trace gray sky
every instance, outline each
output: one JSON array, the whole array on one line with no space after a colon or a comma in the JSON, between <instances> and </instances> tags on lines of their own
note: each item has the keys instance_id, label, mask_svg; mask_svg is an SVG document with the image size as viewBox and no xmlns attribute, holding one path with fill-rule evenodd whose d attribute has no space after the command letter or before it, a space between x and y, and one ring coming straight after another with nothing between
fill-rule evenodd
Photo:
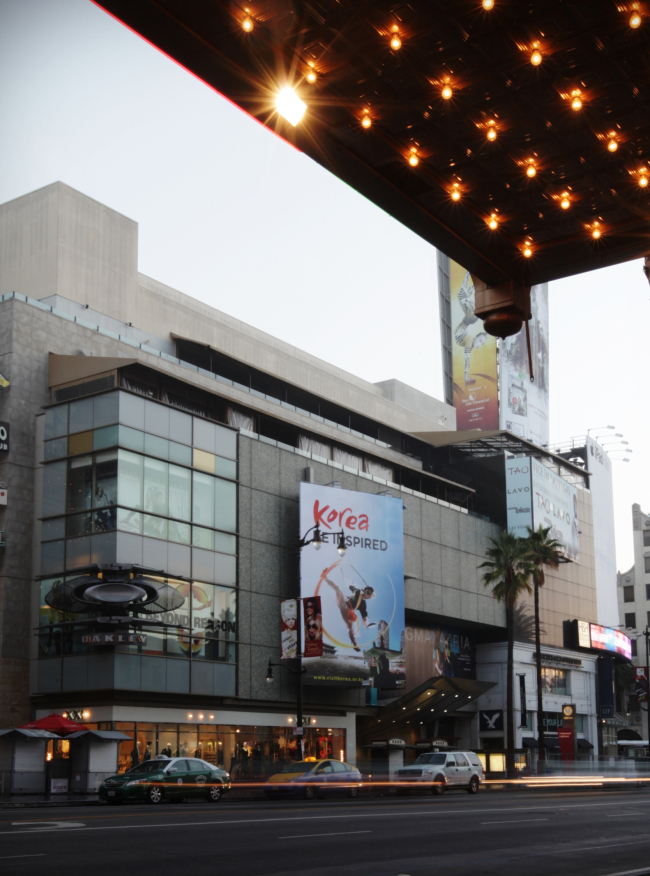
<instances>
[{"instance_id":1,"label":"gray sky","mask_svg":"<svg viewBox=\"0 0 650 876\"><path fill-rule=\"evenodd\" d=\"M442 384L434 249L312 161L287 145L86 0L0 0L0 204L58 179L139 222L139 270L372 382L394 377L441 398ZM650 466L645 440L649 428L647 355L642 326L648 322L650 290L637 261L550 285L551 440L558 443L595 426L614 424L634 450L630 463L613 463L618 568L627 569L632 561L631 503L638 502L650 512Z\"/></svg>"}]
</instances>

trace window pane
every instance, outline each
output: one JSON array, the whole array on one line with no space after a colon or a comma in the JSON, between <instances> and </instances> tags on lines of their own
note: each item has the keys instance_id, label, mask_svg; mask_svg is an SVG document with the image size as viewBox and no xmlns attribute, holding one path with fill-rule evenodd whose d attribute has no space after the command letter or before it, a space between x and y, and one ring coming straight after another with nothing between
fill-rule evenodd
<instances>
[{"instance_id":1,"label":"window pane","mask_svg":"<svg viewBox=\"0 0 650 876\"><path fill-rule=\"evenodd\" d=\"M187 445L191 445L192 441L192 416L177 410L170 409L170 436L178 442L181 442Z\"/></svg>"},{"instance_id":2,"label":"window pane","mask_svg":"<svg viewBox=\"0 0 650 876\"><path fill-rule=\"evenodd\" d=\"M199 659L219 660L229 662L234 660L235 650L231 643L236 640L236 592L232 590L202 583L193 583L192 587L192 628L193 658Z\"/></svg>"},{"instance_id":3,"label":"window pane","mask_svg":"<svg viewBox=\"0 0 650 876\"><path fill-rule=\"evenodd\" d=\"M44 461L58 459L67 455L67 436L44 442Z\"/></svg>"},{"instance_id":4,"label":"window pane","mask_svg":"<svg viewBox=\"0 0 650 876\"><path fill-rule=\"evenodd\" d=\"M169 438L169 408L153 401L145 401L145 432L165 438Z\"/></svg>"},{"instance_id":5,"label":"window pane","mask_svg":"<svg viewBox=\"0 0 650 876\"><path fill-rule=\"evenodd\" d=\"M215 479L209 476L198 472L193 472L193 522L200 524L206 527L214 527L214 489Z\"/></svg>"},{"instance_id":6,"label":"window pane","mask_svg":"<svg viewBox=\"0 0 650 876\"><path fill-rule=\"evenodd\" d=\"M90 563L111 563L115 562L116 548L116 534L113 532L105 532L98 534L94 534L91 539L91 544Z\"/></svg>"},{"instance_id":7,"label":"window pane","mask_svg":"<svg viewBox=\"0 0 650 876\"><path fill-rule=\"evenodd\" d=\"M220 552L230 554L236 554L236 536L232 535L228 535L224 533L216 531L214 534L214 549Z\"/></svg>"},{"instance_id":8,"label":"window pane","mask_svg":"<svg viewBox=\"0 0 650 876\"><path fill-rule=\"evenodd\" d=\"M584 733L584 715L576 714L576 733Z\"/></svg>"},{"instance_id":9,"label":"window pane","mask_svg":"<svg viewBox=\"0 0 650 876\"><path fill-rule=\"evenodd\" d=\"M74 433L93 429L93 398L87 398L71 402L69 412L69 433Z\"/></svg>"},{"instance_id":10,"label":"window pane","mask_svg":"<svg viewBox=\"0 0 650 876\"><path fill-rule=\"evenodd\" d=\"M168 463L144 457L144 511L160 515L167 515L168 511Z\"/></svg>"},{"instance_id":11,"label":"window pane","mask_svg":"<svg viewBox=\"0 0 650 876\"><path fill-rule=\"evenodd\" d=\"M236 462L216 456L215 459L215 469L214 467L215 474L220 476L235 479L236 477L237 467Z\"/></svg>"},{"instance_id":12,"label":"window pane","mask_svg":"<svg viewBox=\"0 0 650 876\"><path fill-rule=\"evenodd\" d=\"M142 534L142 513L135 511L121 508L117 508L117 528L122 531L137 534Z\"/></svg>"},{"instance_id":13,"label":"window pane","mask_svg":"<svg viewBox=\"0 0 650 876\"><path fill-rule=\"evenodd\" d=\"M83 514L71 515L66 518L66 535L68 538L72 538L91 534L91 516L89 512Z\"/></svg>"},{"instance_id":14,"label":"window pane","mask_svg":"<svg viewBox=\"0 0 650 876\"><path fill-rule=\"evenodd\" d=\"M636 628L636 615L633 611L633 613L625 613L625 627Z\"/></svg>"},{"instance_id":15,"label":"window pane","mask_svg":"<svg viewBox=\"0 0 650 876\"><path fill-rule=\"evenodd\" d=\"M117 450L96 454L95 461L96 470L95 473L95 498L93 503L95 507L103 507L117 504L117 475L118 463Z\"/></svg>"},{"instance_id":16,"label":"window pane","mask_svg":"<svg viewBox=\"0 0 650 876\"><path fill-rule=\"evenodd\" d=\"M92 456L82 456L74 459L70 461L70 468L68 482L68 493L67 510L70 512L84 510L90 508L92 503L92 491L93 487L92 480Z\"/></svg>"},{"instance_id":17,"label":"window pane","mask_svg":"<svg viewBox=\"0 0 650 876\"><path fill-rule=\"evenodd\" d=\"M47 521L43 521L42 526L42 533L41 537L42 541L49 541L55 539L63 538L65 529L65 518L59 518Z\"/></svg>"},{"instance_id":18,"label":"window pane","mask_svg":"<svg viewBox=\"0 0 650 876\"><path fill-rule=\"evenodd\" d=\"M645 557L644 560L645 571L646 573L650 573L650 557Z\"/></svg>"},{"instance_id":19,"label":"window pane","mask_svg":"<svg viewBox=\"0 0 650 876\"><path fill-rule=\"evenodd\" d=\"M169 516L187 521L191 520L191 470L173 465L169 465Z\"/></svg>"},{"instance_id":20,"label":"window pane","mask_svg":"<svg viewBox=\"0 0 650 876\"><path fill-rule=\"evenodd\" d=\"M624 595L624 602L629 603L634 602L635 597L634 594L634 586L633 585L629 586L625 586L623 589Z\"/></svg>"},{"instance_id":21,"label":"window pane","mask_svg":"<svg viewBox=\"0 0 650 876\"><path fill-rule=\"evenodd\" d=\"M122 505L137 509L142 509L143 501L142 497L143 491L143 457L129 451L118 450L118 501Z\"/></svg>"},{"instance_id":22,"label":"window pane","mask_svg":"<svg viewBox=\"0 0 650 876\"><path fill-rule=\"evenodd\" d=\"M192 544L196 547L204 548L210 550L214 550L214 534L213 530L194 526L192 529Z\"/></svg>"},{"instance_id":23,"label":"window pane","mask_svg":"<svg viewBox=\"0 0 650 876\"><path fill-rule=\"evenodd\" d=\"M168 521L163 518L145 514L143 518L143 534L150 537L167 540L168 530Z\"/></svg>"},{"instance_id":24,"label":"window pane","mask_svg":"<svg viewBox=\"0 0 650 876\"><path fill-rule=\"evenodd\" d=\"M646 584L646 601L650 601L650 584Z\"/></svg>"},{"instance_id":25,"label":"window pane","mask_svg":"<svg viewBox=\"0 0 650 876\"><path fill-rule=\"evenodd\" d=\"M68 405L66 404L57 407L48 409L45 414L44 435L45 440L46 440L66 435L68 430Z\"/></svg>"},{"instance_id":26,"label":"window pane","mask_svg":"<svg viewBox=\"0 0 650 876\"><path fill-rule=\"evenodd\" d=\"M73 569L90 564L90 544L91 540L89 536L80 538L70 539L66 542L66 569Z\"/></svg>"},{"instance_id":27,"label":"window pane","mask_svg":"<svg viewBox=\"0 0 650 876\"><path fill-rule=\"evenodd\" d=\"M215 450L218 455L234 460L237 458L237 432L232 429L228 429L218 426L216 428L216 437Z\"/></svg>"},{"instance_id":28,"label":"window pane","mask_svg":"<svg viewBox=\"0 0 650 876\"><path fill-rule=\"evenodd\" d=\"M71 435L68 440L68 451L70 455L73 455L90 452L93 448L93 435L92 431L87 431Z\"/></svg>"},{"instance_id":29,"label":"window pane","mask_svg":"<svg viewBox=\"0 0 650 876\"><path fill-rule=\"evenodd\" d=\"M643 546L646 547L650 546L650 529L647 529L643 531Z\"/></svg>"},{"instance_id":30,"label":"window pane","mask_svg":"<svg viewBox=\"0 0 650 876\"><path fill-rule=\"evenodd\" d=\"M194 428L193 437L193 445L202 450L214 454L215 448L215 441L216 425L200 418L194 417L193 424Z\"/></svg>"},{"instance_id":31,"label":"window pane","mask_svg":"<svg viewBox=\"0 0 650 876\"><path fill-rule=\"evenodd\" d=\"M66 461L62 461L45 466L43 476L43 516L50 516L66 512L66 493L67 471L68 466Z\"/></svg>"},{"instance_id":32,"label":"window pane","mask_svg":"<svg viewBox=\"0 0 650 876\"><path fill-rule=\"evenodd\" d=\"M192 448L175 442L169 441L169 457L170 461L183 465L190 466L192 465Z\"/></svg>"},{"instance_id":33,"label":"window pane","mask_svg":"<svg viewBox=\"0 0 650 876\"><path fill-rule=\"evenodd\" d=\"M169 443L167 439L156 436L155 435L145 434L144 439L144 449L146 454L167 459L169 456Z\"/></svg>"},{"instance_id":34,"label":"window pane","mask_svg":"<svg viewBox=\"0 0 650 876\"><path fill-rule=\"evenodd\" d=\"M64 541L55 541L41 545L41 574L52 575L63 571L64 567Z\"/></svg>"},{"instance_id":35,"label":"window pane","mask_svg":"<svg viewBox=\"0 0 650 876\"><path fill-rule=\"evenodd\" d=\"M144 399L129 393L119 393L119 422L138 430L144 430Z\"/></svg>"},{"instance_id":36,"label":"window pane","mask_svg":"<svg viewBox=\"0 0 650 876\"><path fill-rule=\"evenodd\" d=\"M115 392L94 397L94 407L93 428L100 428L118 422L118 393Z\"/></svg>"},{"instance_id":37,"label":"window pane","mask_svg":"<svg viewBox=\"0 0 650 876\"><path fill-rule=\"evenodd\" d=\"M236 513L237 509L236 496L237 485L232 482L215 479L215 512L214 527L232 532L236 532Z\"/></svg>"},{"instance_id":38,"label":"window pane","mask_svg":"<svg viewBox=\"0 0 650 876\"><path fill-rule=\"evenodd\" d=\"M93 533L98 534L111 531L116 528L117 514L117 510L114 506L110 508L103 508L93 512Z\"/></svg>"},{"instance_id":39,"label":"window pane","mask_svg":"<svg viewBox=\"0 0 650 876\"><path fill-rule=\"evenodd\" d=\"M168 524L168 539L172 542L189 545L191 541L191 526L187 523L181 523L171 519Z\"/></svg>"},{"instance_id":40,"label":"window pane","mask_svg":"<svg viewBox=\"0 0 650 876\"><path fill-rule=\"evenodd\" d=\"M567 686L566 679L567 673L563 670L555 670L555 688L553 692L559 695L566 695L567 691Z\"/></svg>"},{"instance_id":41,"label":"window pane","mask_svg":"<svg viewBox=\"0 0 650 876\"><path fill-rule=\"evenodd\" d=\"M112 447L118 445L118 426L111 426L96 430L93 434L93 449L100 450L108 447Z\"/></svg>"},{"instance_id":42,"label":"window pane","mask_svg":"<svg viewBox=\"0 0 650 876\"><path fill-rule=\"evenodd\" d=\"M215 458L214 454L201 450L195 448L193 451L193 466L206 472L214 473L215 463Z\"/></svg>"},{"instance_id":43,"label":"window pane","mask_svg":"<svg viewBox=\"0 0 650 876\"><path fill-rule=\"evenodd\" d=\"M126 426L119 426L119 445L126 448L136 451L143 452L144 448L144 433Z\"/></svg>"}]
</instances>

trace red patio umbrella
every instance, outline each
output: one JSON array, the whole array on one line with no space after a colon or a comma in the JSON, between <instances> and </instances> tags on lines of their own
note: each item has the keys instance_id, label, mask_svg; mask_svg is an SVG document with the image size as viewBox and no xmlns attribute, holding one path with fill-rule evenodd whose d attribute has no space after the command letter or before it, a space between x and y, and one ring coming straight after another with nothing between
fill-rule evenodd
<instances>
[{"instance_id":1,"label":"red patio umbrella","mask_svg":"<svg viewBox=\"0 0 650 876\"><path fill-rule=\"evenodd\" d=\"M19 729L39 729L52 731L64 736L71 733L82 730L90 729L84 725L54 713L24 725Z\"/></svg>"}]
</instances>

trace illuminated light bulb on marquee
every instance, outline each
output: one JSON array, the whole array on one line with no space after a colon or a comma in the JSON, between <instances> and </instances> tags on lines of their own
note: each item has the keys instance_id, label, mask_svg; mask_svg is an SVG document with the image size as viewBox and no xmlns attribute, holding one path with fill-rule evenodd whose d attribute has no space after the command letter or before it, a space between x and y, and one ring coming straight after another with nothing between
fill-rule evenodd
<instances>
[{"instance_id":1,"label":"illuminated light bulb on marquee","mask_svg":"<svg viewBox=\"0 0 650 876\"><path fill-rule=\"evenodd\" d=\"M447 100L451 98L453 93L451 86L447 83L443 88L441 93L443 98Z\"/></svg>"},{"instance_id":2,"label":"illuminated light bulb on marquee","mask_svg":"<svg viewBox=\"0 0 650 876\"><path fill-rule=\"evenodd\" d=\"M306 77L308 82L311 84L315 83L315 82L317 78L316 72L312 69L311 68L308 72Z\"/></svg>"},{"instance_id":3,"label":"illuminated light bulb on marquee","mask_svg":"<svg viewBox=\"0 0 650 876\"><path fill-rule=\"evenodd\" d=\"M610 133L610 137L608 143L608 147L607 147L610 152L615 152L618 148L618 143L615 135Z\"/></svg>"},{"instance_id":4,"label":"illuminated light bulb on marquee","mask_svg":"<svg viewBox=\"0 0 650 876\"><path fill-rule=\"evenodd\" d=\"M530 57L530 62L535 66L539 66L542 61L542 55L539 49L535 49L532 53Z\"/></svg>"},{"instance_id":5,"label":"illuminated light bulb on marquee","mask_svg":"<svg viewBox=\"0 0 650 876\"><path fill-rule=\"evenodd\" d=\"M498 221L495 215L496 214L492 214L488 222L489 228L493 230L496 230L498 226Z\"/></svg>"},{"instance_id":6,"label":"illuminated light bulb on marquee","mask_svg":"<svg viewBox=\"0 0 650 876\"><path fill-rule=\"evenodd\" d=\"M402 42L397 29L394 29L390 42L391 48L396 51L400 49L402 45Z\"/></svg>"},{"instance_id":7,"label":"illuminated light bulb on marquee","mask_svg":"<svg viewBox=\"0 0 650 876\"><path fill-rule=\"evenodd\" d=\"M568 193L564 193L561 198L560 205L562 209L567 210L571 206L571 202Z\"/></svg>"},{"instance_id":8,"label":"illuminated light bulb on marquee","mask_svg":"<svg viewBox=\"0 0 650 876\"><path fill-rule=\"evenodd\" d=\"M572 99L571 106L574 111L579 111L582 107L582 101L580 97L580 91L575 89L572 93Z\"/></svg>"},{"instance_id":9,"label":"illuminated light bulb on marquee","mask_svg":"<svg viewBox=\"0 0 650 876\"><path fill-rule=\"evenodd\" d=\"M592 237L595 239L599 239L601 235L601 231L599 227L599 223L595 222L594 225L592 232Z\"/></svg>"},{"instance_id":10,"label":"illuminated light bulb on marquee","mask_svg":"<svg viewBox=\"0 0 650 876\"><path fill-rule=\"evenodd\" d=\"M522 251L524 257L529 258L532 256L532 248L529 244L525 244Z\"/></svg>"},{"instance_id":11,"label":"illuminated light bulb on marquee","mask_svg":"<svg viewBox=\"0 0 650 876\"><path fill-rule=\"evenodd\" d=\"M642 21L641 16L636 10L632 15L629 20L630 27L635 29L639 27Z\"/></svg>"},{"instance_id":12,"label":"illuminated light bulb on marquee","mask_svg":"<svg viewBox=\"0 0 650 876\"><path fill-rule=\"evenodd\" d=\"M451 193L451 196L452 200L456 201L460 200L461 196L461 193L457 185L455 185Z\"/></svg>"},{"instance_id":13,"label":"illuminated light bulb on marquee","mask_svg":"<svg viewBox=\"0 0 650 876\"><path fill-rule=\"evenodd\" d=\"M416 167L419 163L419 158L417 154L417 150L414 148L412 148L408 159L409 163L412 167Z\"/></svg>"},{"instance_id":14,"label":"illuminated light bulb on marquee","mask_svg":"<svg viewBox=\"0 0 650 876\"><path fill-rule=\"evenodd\" d=\"M362 126L366 129L370 128L372 124L372 121L369 115L366 113L363 117L361 121Z\"/></svg>"},{"instance_id":15,"label":"illuminated light bulb on marquee","mask_svg":"<svg viewBox=\"0 0 650 876\"><path fill-rule=\"evenodd\" d=\"M492 141L496 140L497 136L497 132L496 128L492 125L488 128L487 133L487 139L491 141Z\"/></svg>"},{"instance_id":16,"label":"illuminated light bulb on marquee","mask_svg":"<svg viewBox=\"0 0 650 876\"><path fill-rule=\"evenodd\" d=\"M640 187L644 188L648 186L648 177L646 172L642 171L638 181Z\"/></svg>"},{"instance_id":17,"label":"illuminated light bulb on marquee","mask_svg":"<svg viewBox=\"0 0 650 876\"><path fill-rule=\"evenodd\" d=\"M242 20L242 27L245 32L250 33L253 29L254 23L249 14Z\"/></svg>"},{"instance_id":18,"label":"illuminated light bulb on marquee","mask_svg":"<svg viewBox=\"0 0 650 876\"><path fill-rule=\"evenodd\" d=\"M532 178L536 176L537 170L534 163L531 160L528 165L526 171L527 177Z\"/></svg>"},{"instance_id":19,"label":"illuminated light bulb on marquee","mask_svg":"<svg viewBox=\"0 0 650 876\"><path fill-rule=\"evenodd\" d=\"M482 0L482 5L485 10L488 11L492 10L494 6L494 0Z\"/></svg>"}]
</instances>

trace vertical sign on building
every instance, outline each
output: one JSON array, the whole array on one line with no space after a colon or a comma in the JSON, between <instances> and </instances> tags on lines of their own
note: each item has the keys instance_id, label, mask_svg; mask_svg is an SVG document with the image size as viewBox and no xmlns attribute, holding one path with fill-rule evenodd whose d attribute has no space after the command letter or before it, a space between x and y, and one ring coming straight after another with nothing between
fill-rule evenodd
<instances>
[{"instance_id":1,"label":"vertical sign on building","mask_svg":"<svg viewBox=\"0 0 650 876\"><path fill-rule=\"evenodd\" d=\"M507 430L541 446L547 445L549 440L549 349L548 284L542 284L531 288L531 302L532 318L529 322L529 328L534 381L530 380L528 349L525 327L518 333L503 340L500 345L499 376L500 401L499 408L499 428Z\"/></svg>"},{"instance_id":2,"label":"vertical sign on building","mask_svg":"<svg viewBox=\"0 0 650 876\"><path fill-rule=\"evenodd\" d=\"M525 674L519 674L520 700L520 711L521 715L520 720L520 728L525 728L527 725L527 710L526 697Z\"/></svg>"},{"instance_id":3,"label":"vertical sign on building","mask_svg":"<svg viewBox=\"0 0 650 876\"><path fill-rule=\"evenodd\" d=\"M7 422L0 421L0 452L5 452L9 451L10 447L10 424Z\"/></svg>"},{"instance_id":4,"label":"vertical sign on building","mask_svg":"<svg viewBox=\"0 0 650 876\"><path fill-rule=\"evenodd\" d=\"M532 527L532 491L530 457L507 458L505 462L506 475L507 527L508 531L519 537L524 538L528 536L527 527Z\"/></svg>"},{"instance_id":5,"label":"vertical sign on building","mask_svg":"<svg viewBox=\"0 0 650 876\"><path fill-rule=\"evenodd\" d=\"M597 614L599 624L615 628L619 623L619 615L617 589L617 570L615 550L615 535L612 472L611 460L599 443L588 436L586 444L587 466L589 473L589 488L592 495Z\"/></svg>"},{"instance_id":6,"label":"vertical sign on building","mask_svg":"<svg viewBox=\"0 0 650 876\"><path fill-rule=\"evenodd\" d=\"M298 602L294 599L281 601L281 659L295 659L298 655Z\"/></svg>"},{"instance_id":7,"label":"vertical sign on building","mask_svg":"<svg viewBox=\"0 0 650 876\"><path fill-rule=\"evenodd\" d=\"M304 604L316 597L320 600L321 656L304 656L305 684L376 688L380 697L382 691L405 689L405 629L403 539L403 508L402 499L305 483L300 484L300 534L304 536L317 525L324 539L319 551L310 544L302 549L300 561L301 595ZM347 550L343 558L338 553L338 532L344 531ZM303 624L302 637L304 650L307 644L306 631Z\"/></svg>"},{"instance_id":8,"label":"vertical sign on building","mask_svg":"<svg viewBox=\"0 0 650 876\"><path fill-rule=\"evenodd\" d=\"M470 273L450 259L450 292L453 362L453 394L458 430L474 429L491 430L499 428L499 422L496 338L484 331L483 321L475 315L475 292Z\"/></svg>"},{"instance_id":9,"label":"vertical sign on building","mask_svg":"<svg viewBox=\"0 0 650 876\"><path fill-rule=\"evenodd\" d=\"M323 652L322 635L322 623L321 600L320 596L310 596L303 599L304 646L303 657L322 657Z\"/></svg>"}]
</instances>

